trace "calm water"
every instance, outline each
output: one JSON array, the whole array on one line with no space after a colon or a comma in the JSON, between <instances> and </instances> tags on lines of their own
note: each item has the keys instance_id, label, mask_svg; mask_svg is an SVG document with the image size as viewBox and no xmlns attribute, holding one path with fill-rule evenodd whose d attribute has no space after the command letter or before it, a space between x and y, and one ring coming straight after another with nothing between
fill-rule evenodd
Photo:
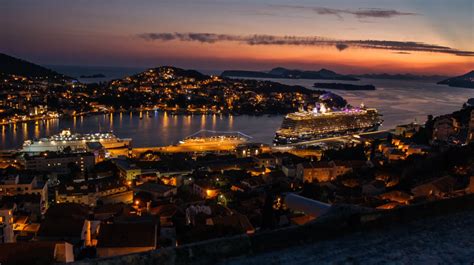
<instances>
[{"instance_id":1,"label":"calm water","mask_svg":"<svg viewBox=\"0 0 474 265\"><path fill-rule=\"evenodd\" d=\"M120 113L46 121L37 125L30 123L2 126L1 140L0 145L1 149L12 149L21 147L24 140L32 138L39 138L58 133L63 129L70 128L73 132L88 133L103 131L112 131L118 136L122 138L133 138L133 146L137 147L152 146L157 146L175 144L180 140L202 129L221 131L239 131L252 136L254 141L270 143L275 131L281 123L282 116L231 116L209 115L173 115L166 113L150 111L149 113L143 112L143 117L141 120L139 113Z\"/></svg>"},{"instance_id":2,"label":"calm water","mask_svg":"<svg viewBox=\"0 0 474 265\"><path fill-rule=\"evenodd\" d=\"M118 136L124 138L133 138L133 145L138 147L174 144L197 131L204 129L223 131L239 131L252 136L255 141L271 143L275 131L281 124L283 116L234 116L200 115L179 116L158 112L143 113L143 119L139 119L139 114L122 113L48 121L38 125L30 123L2 126L1 130L0 149L8 149L19 148L26 139L43 137L57 133L63 129L69 128L76 132L87 133L112 130ZM458 88L453 88L437 85L432 82L418 81L385 80L365 79L354 83L375 85L378 89L374 91L347 91L335 90L334 92L342 96L352 105L363 103L367 106L377 108L383 116L384 122L383 128L392 128L397 124L415 121L424 122L428 114L438 115L452 112L461 108L468 98L474 97L474 90ZM93 69L86 72L72 68L64 73L69 74L74 70L78 74L108 73L108 77L117 78L124 74L131 74L137 70L128 68L123 69ZM287 84L300 85L310 88L314 82L321 82L321 80L306 80L276 79L275 81Z\"/></svg>"},{"instance_id":3,"label":"calm water","mask_svg":"<svg viewBox=\"0 0 474 265\"><path fill-rule=\"evenodd\" d=\"M416 81L369 79L364 79L355 82L351 81L345 83L360 84L372 84L378 89L373 91L356 91L330 90L345 98L352 106L357 106L363 103L368 107L375 107L383 116L384 123L383 128L390 129L398 124L411 122L415 120L420 123L424 123L428 114L439 115L449 113L460 109L467 100L474 97L474 89L456 88L441 85L437 85L435 81ZM303 80L277 79L280 83L300 85L309 88L316 82L325 82L318 80Z\"/></svg>"}]
</instances>

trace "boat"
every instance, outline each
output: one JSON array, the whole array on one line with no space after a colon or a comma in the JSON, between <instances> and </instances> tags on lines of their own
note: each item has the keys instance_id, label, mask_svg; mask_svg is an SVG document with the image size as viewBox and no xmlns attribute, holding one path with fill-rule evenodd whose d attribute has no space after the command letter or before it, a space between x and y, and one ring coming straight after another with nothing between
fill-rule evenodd
<instances>
[{"instance_id":1,"label":"boat","mask_svg":"<svg viewBox=\"0 0 474 265\"><path fill-rule=\"evenodd\" d=\"M240 132L226 131L219 131L207 130L203 129L196 132L180 141L179 140L179 144L201 144L224 143L229 143L233 142L244 143L253 137Z\"/></svg>"},{"instance_id":2,"label":"boat","mask_svg":"<svg viewBox=\"0 0 474 265\"><path fill-rule=\"evenodd\" d=\"M311 141L334 137L338 137L365 132L376 131L383 121L380 117L381 116L375 108L366 108L362 103L361 107L356 107L337 109L327 109L323 103L309 111L301 109L297 112L286 115L281 126L276 132L273 143L276 145L285 145Z\"/></svg>"},{"instance_id":3,"label":"boat","mask_svg":"<svg viewBox=\"0 0 474 265\"><path fill-rule=\"evenodd\" d=\"M39 153L47 151L54 151L52 152L62 151L68 147L73 151L87 150L87 143L100 143L105 149L112 149L129 147L132 140L129 138L119 138L111 132L86 134L73 133L68 129L62 131L58 134L46 138L27 140L23 143L22 151L26 153Z\"/></svg>"}]
</instances>

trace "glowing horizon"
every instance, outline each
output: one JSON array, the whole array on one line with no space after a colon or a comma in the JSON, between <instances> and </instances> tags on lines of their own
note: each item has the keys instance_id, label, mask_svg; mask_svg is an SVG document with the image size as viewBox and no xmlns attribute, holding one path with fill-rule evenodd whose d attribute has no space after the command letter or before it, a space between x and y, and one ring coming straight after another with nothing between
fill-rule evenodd
<instances>
[{"instance_id":1,"label":"glowing horizon","mask_svg":"<svg viewBox=\"0 0 474 265\"><path fill-rule=\"evenodd\" d=\"M287 2L279 0L235 1L214 0L184 1L133 1L118 0L113 2L82 0L71 2L52 0L41 1L27 0L0 3L0 7L6 11L0 22L8 27L1 27L0 51L15 56L44 65L92 65L147 67L170 65L186 68L220 70L233 69L266 70L278 66L302 69L313 69L326 68L349 74L372 73L405 73L459 75L474 69L474 4L468 0L453 1L449 3L439 0L407 1L354 1L343 0L331 1L314 1L302 0Z\"/></svg>"}]
</instances>

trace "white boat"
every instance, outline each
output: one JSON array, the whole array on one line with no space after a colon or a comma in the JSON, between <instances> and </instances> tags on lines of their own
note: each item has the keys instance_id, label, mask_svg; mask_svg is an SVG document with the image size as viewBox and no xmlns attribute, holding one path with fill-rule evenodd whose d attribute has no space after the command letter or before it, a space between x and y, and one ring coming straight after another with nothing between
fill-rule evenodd
<instances>
[{"instance_id":1,"label":"white boat","mask_svg":"<svg viewBox=\"0 0 474 265\"><path fill-rule=\"evenodd\" d=\"M87 150L87 144L97 142L107 149L122 148L130 146L132 140L128 138L123 139L119 138L110 132L103 133L83 134L72 134L69 129L66 130L62 130L61 133L45 138L24 141L22 151L28 153L39 153L47 151L62 151L68 147L73 151Z\"/></svg>"}]
</instances>

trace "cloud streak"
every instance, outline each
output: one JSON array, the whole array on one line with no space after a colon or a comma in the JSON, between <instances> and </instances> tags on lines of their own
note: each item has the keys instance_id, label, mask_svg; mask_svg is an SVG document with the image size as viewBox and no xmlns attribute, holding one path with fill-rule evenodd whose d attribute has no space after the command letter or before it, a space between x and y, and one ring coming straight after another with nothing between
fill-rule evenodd
<instances>
[{"instance_id":1,"label":"cloud streak","mask_svg":"<svg viewBox=\"0 0 474 265\"><path fill-rule=\"evenodd\" d=\"M204 33L176 33L147 33L139 34L138 37L149 41L170 41L193 42L212 44L223 42L232 42L249 45L264 45L287 46L312 46L316 47L331 46L336 48L341 52L351 47L369 49L389 50L403 52L428 52L450 54L460 56L474 56L474 51L459 50L450 47L433 44L429 44L421 42L407 41L375 40L353 40L333 39L316 36L308 37L294 36L258 35L238 35L226 34Z\"/></svg>"},{"instance_id":2,"label":"cloud streak","mask_svg":"<svg viewBox=\"0 0 474 265\"><path fill-rule=\"evenodd\" d=\"M401 16L415 16L419 14L411 12L404 12L392 9L369 8L352 10L354 9L338 9L322 7L301 6L297 5L274 5L275 7L280 8L292 9L305 10L310 10L320 15L332 15L342 19L344 15L352 15L360 19L365 18L389 18Z\"/></svg>"}]
</instances>

